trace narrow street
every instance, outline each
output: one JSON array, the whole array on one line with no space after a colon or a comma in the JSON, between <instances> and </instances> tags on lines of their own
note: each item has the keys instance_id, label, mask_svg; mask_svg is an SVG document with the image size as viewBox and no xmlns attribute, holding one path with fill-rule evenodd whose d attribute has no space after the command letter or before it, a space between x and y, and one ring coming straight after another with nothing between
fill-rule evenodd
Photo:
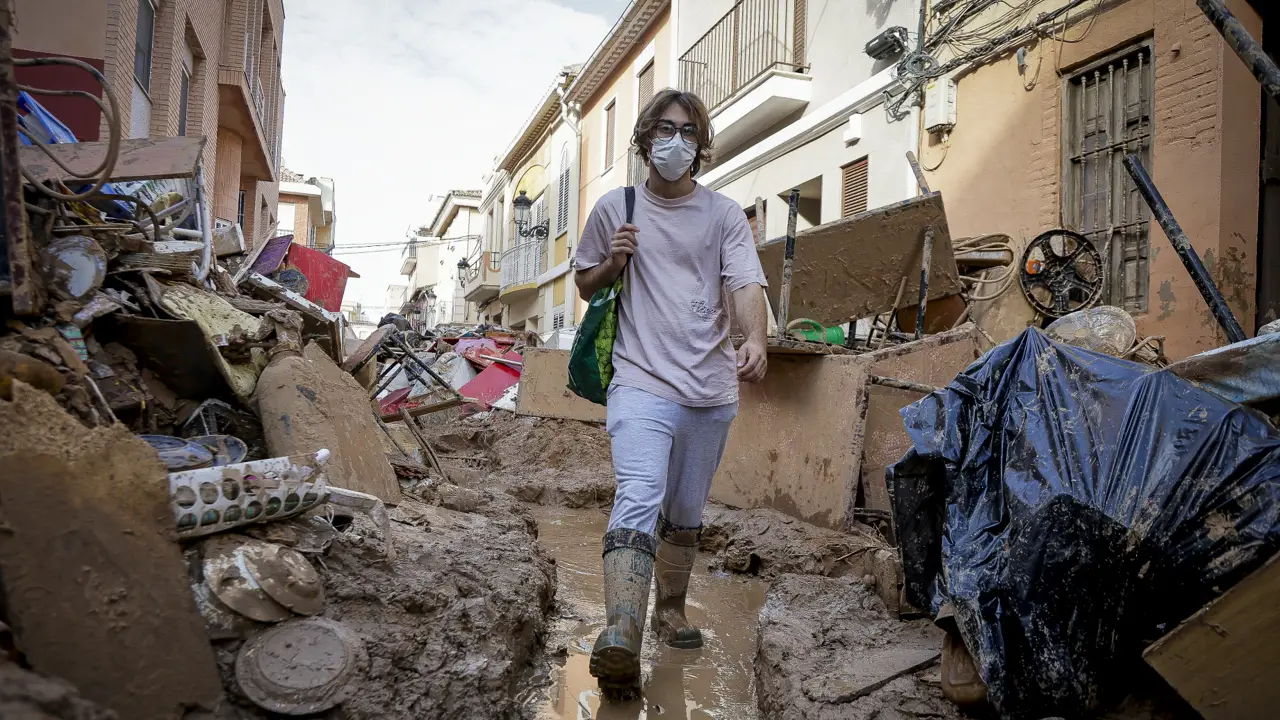
<instances>
[{"instance_id":1,"label":"narrow street","mask_svg":"<svg viewBox=\"0 0 1280 720\"><path fill-rule=\"evenodd\" d=\"M645 645L644 665L648 670L642 700L624 705L601 705L601 698L587 667L591 646L604 623L599 537L603 535L608 517L599 509L573 509L539 508L533 512L539 526L539 544L556 559L557 579L555 614L546 647L555 658L547 702L538 704L538 720L551 720L688 718L694 720L739 718L749 720L759 717L755 697L756 619L768 588L767 583L755 578L707 572L710 555L700 555L690 587L689 618L702 629L706 645L701 651L674 650L651 641Z\"/></svg>"}]
</instances>

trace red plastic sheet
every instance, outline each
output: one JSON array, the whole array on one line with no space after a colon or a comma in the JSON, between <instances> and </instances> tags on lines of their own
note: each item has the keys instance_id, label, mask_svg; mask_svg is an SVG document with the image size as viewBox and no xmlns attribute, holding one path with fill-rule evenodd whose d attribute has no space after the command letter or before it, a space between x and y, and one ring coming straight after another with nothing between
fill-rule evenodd
<instances>
[{"instance_id":1,"label":"red plastic sheet","mask_svg":"<svg viewBox=\"0 0 1280 720\"><path fill-rule=\"evenodd\" d=\"M462 387L459 392L465 397L474 399L487 408L502 397L507 389L519 382L521 374L520 368L510 366L503 363L495 362ZM501 357L507 360L522 362L522 356L514 351L510 351Z\"/></svg>"},{"instance_id":2,"label":"red plastic sheet","mask_svg":"<svg viewBox=\"0 0 1280 720\"><path fill-rule=\"evenodd\" d=\"M288 255L289 262L306 276L309 282L309 288L304 297L331 312L340 312L346 284L351 272L349 266L322 252L294 243L289 246Z\"/></svg>"}]
</instances>

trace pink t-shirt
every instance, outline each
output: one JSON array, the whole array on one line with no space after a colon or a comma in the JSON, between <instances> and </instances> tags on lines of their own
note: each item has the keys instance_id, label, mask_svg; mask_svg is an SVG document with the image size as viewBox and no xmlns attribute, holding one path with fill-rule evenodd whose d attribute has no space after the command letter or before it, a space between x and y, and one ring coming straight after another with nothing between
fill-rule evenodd
<instances>
[{"instance_id":1,"label":"pink t-shirt","mask_svg":"<svg viewBox=\"0 0 1280 720\"><path fill-rule=\"evenodd\" d=\"M615 384L639 389L688 407L712 407L738 401L736 356L729 338L729 324L725 304L727 295L752 283L766 285L749 223L742 209L730 199L698 184L690 195L672 200L657 197L642 185L637 187L633 224L638 227L637 250L624 273L619 332L614 346ZM623 187L607 192L592 210L575 255L575 265L581 271L609 260L611 238L626 217Z\"/></svg>"}]
</instances>

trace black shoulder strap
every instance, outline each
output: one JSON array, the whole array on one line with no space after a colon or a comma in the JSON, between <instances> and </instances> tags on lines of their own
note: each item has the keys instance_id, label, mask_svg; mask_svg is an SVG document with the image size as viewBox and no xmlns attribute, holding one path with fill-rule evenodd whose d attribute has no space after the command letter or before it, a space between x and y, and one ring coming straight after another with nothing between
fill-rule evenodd
<instances>
[{"instance_id":1,"label":"black shoulder strap","mask_svg":"<svg viewBox=\"0 0 1280 720\"><path fill-rule=\"evenodd\" d=\"M633 222L634 212L636 200L636 192L634 186L626 186L624 189L625 198L626 216L625 223L630 224Z\"/></svg>"}]
</instances>

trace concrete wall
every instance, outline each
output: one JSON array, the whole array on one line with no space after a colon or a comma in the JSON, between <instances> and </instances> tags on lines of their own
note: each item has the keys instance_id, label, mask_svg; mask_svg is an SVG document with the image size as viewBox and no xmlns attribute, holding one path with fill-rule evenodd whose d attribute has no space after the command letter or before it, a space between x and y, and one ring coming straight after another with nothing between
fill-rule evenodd
<instances>
[{"instance_id":1,"label":"concrete wall","mask_svg":"<svg viewBox=\"0 0 1280 720\"><path fill-rule=\"evenodd\" d=\"M712 486L712 499L733 507L769 507L815 524L842 529L848 524L862 475L864 448L869 457L868 468L880 467L887 448L900 447L906 431L885 423L868 436L862 426L868 374L883 374L905 380L941 386L976 358L977 346L972 325L930 337L916 343L857 356L805 356L771 355L769 372L763 384L741 386L739 414L731 430L724 458ZM918 398L876 393L867 414L876 417L893 412Z\"/></svg>"},{"instance_id":2,"label":"concrete wall","mask_svg":"<svg viewBox=\"0 0 1280 720\"><path fill-rule=\"evenodd\" d=\"M1256 269L1260 91L1255 80L1190 0L1131 0L1112 5L1091 25L1084 14L1067 33L1074 42L1028 44L1028 70L1024 77L1011 53L958 76L958 123L946 144L937 136L921 139L922 164L939 168L928 174L932 187L945 193L952 237L1003 232L1020 244L1061 223L1062 125L1061 100L1064 80L1076 68L1147 37L1153 38L1155 71L1153 178L1247 332L1253 327ZM1136 317L1140 335L1166 335L1166 351L1173 360L1223 344L1224 338L1161 229L1153 222L1150 233L1148 310ZM1014 287L988 317L974 313L999 341L1017 333L1030 318L1020 292ZM1261 37L1260 21L1244 0L1227 3L1256 37ZM1046 12L1062 2L1037 7Z\"/></svg>"}]
</instances>

